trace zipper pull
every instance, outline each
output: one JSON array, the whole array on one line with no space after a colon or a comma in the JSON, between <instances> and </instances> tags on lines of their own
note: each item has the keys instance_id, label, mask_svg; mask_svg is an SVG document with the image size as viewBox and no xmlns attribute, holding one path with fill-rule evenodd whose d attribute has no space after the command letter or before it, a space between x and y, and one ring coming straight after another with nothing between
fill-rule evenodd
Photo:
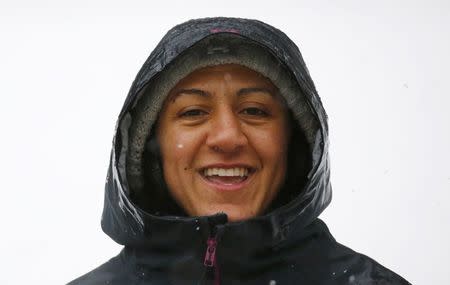
<instances>
[{"instance_id":1,"label":"zipper pull","mask_svg":"<svg viewBox=\"0 0 450 285\"><path fill-rule=\"evenodd\" d=\"M214 267L215 265L215 261L216 255L215 257L216 251L217 241L215 237L209 237L207 241L207 248L204 261L204 265L207 267Z\"/></svg>"}]
</instances>

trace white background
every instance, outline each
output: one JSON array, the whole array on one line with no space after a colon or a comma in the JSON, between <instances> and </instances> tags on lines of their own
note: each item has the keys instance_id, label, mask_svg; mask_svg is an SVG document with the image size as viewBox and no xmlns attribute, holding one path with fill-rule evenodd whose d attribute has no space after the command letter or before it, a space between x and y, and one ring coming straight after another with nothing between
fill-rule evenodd
<instances>
[{"instance_id":1,"label":"white background","mask_svg":"<svg viewBox=\"0 0 450 285\"><path fill-rule=\"evenodd\" d=\"M450 5L448 1L242 1L80 1L0 1L0 63L1 185L0 284L64 284L99 265L118 253L120 247L102 233L99 225L103 201L103 190L115 121L135 74L165 32L176 24L192 18L221 15L256 18L280 28L299 45L329 116L331 147L333 201L322 216L338 241L373 258L415 284L450 284L448 271L450 256L450 173L449 88L450 60Z\"/></svg>"}]
</instances>

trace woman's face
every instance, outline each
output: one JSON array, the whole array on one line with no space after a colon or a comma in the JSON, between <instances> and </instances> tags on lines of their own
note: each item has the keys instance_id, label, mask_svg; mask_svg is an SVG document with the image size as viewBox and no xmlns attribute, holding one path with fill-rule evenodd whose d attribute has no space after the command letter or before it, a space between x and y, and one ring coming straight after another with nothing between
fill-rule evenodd
<instances>
[{"instance_id":1,"label":"woman's face","mask_svg":"<svg viewBox=\"0 0 450 285\"><path fill-rule=\"evenodd\" d=\"M274 198L284 182L287 164L287 148L289 133L287 110L271 81L254 71L239 65L229 64L198 69L184 78L171 90L160 114L157 129L157 133L162 159L164 178L172 196L183 209L191 216L211 215L220 212L226 213L230 221L244 220L261 214Z\"/></svg>"}]
</instances>

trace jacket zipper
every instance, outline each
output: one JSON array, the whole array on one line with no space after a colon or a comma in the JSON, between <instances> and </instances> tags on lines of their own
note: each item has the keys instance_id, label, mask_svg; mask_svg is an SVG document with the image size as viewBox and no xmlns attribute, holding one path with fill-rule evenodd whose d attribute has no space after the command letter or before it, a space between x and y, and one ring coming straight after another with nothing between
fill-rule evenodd
<instances>
[{"instance_id":1,"label":"jacket zipper","mask_svg":"<svg viewBox=\"0 0 450 285\"><path fill-rule=\"evenodd\" d=\"M204 264L208 271L212 270L213 276L213 284L216 285L220 285L220 274L218 266L216 260L217 237L217 235L216 234L215 236L209 237L207 241L207 247L205 255Z\"/></svg>"}]
</instances>

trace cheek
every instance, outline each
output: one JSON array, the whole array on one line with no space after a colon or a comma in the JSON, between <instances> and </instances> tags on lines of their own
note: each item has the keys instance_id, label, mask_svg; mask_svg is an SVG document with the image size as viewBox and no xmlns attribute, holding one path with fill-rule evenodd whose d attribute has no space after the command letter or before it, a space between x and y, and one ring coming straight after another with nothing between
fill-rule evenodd
<instances>
[{"instance_id":1,"label":"cheek","mask_svg":"<svg viewBox=\"0 0 450 285\"><path fill-rule=\"evenodd\" d=\"M161 134L161 138L159 142L160 146L163 163L167 167L171 167L173 168L179 166L187 167L195 154L196 141L194 136L191 134L177 130L167 131L163 134ZM184 165L180 165L181 162Z\"/></svg>"},{"instance_id":2,"label":"cheek","mask_svg":"<svg viewBox=\"0 0 450 285\"><path fill-rule=\"evenodd\" d=\"M274 162L279 161L286 156L288 147L288 133L285 128L281 126L272 128L253 133L252 136L253 145L260 155L268 159L273 159Z\"/></svg>"}]
</instances>

